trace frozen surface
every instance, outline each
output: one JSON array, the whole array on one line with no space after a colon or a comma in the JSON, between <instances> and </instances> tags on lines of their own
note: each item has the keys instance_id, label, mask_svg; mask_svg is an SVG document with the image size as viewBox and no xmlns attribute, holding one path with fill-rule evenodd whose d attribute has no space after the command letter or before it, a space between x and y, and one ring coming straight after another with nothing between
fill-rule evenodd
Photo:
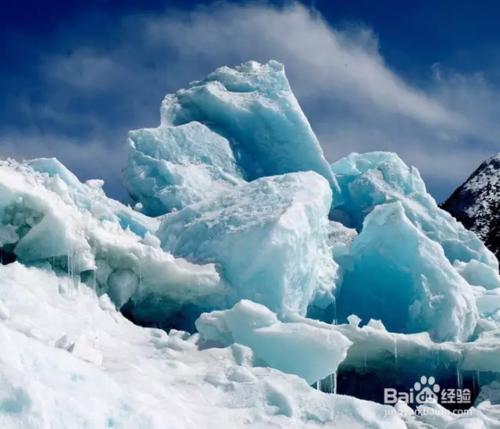
<instances>
[{"instance_id":1,"label":"frozen surface","mask_svg":"<svg viewBox=\"0 0 500 429\"><path fill-rule=\"evenodd\" d=\"M80 428L88 427L151 428L221 428L225 427L238 428L319 428L335 426L345 428L405 429L405 425L400 418L389 413L390 407L345 396L332 396L313 389L300 378L273 369L253 366L252 351L242 346L201 350L197 346L198 337L174 330L167 335L163 330L136 327L123 317L104 295L99 300L94 292L84 285L46 271L15 264L0 267L0 303L10 311L10 317L0 320L0 404L0 426L5 429L47 429L63 427Z\"/></svg>"},{"instance_id":2,"label":"frozen surface","mask_svg":"<svg viewBox=\"0 0 500 429\"><path fill-rule=\"evenodd\" d=\"M497 358L500 352L500 346L498 339L500 328L484 332L476 339L470 342L457 342L453 341L439 342L434 342L427 332L412 334L395 333L388 331L380 321L372 319L360 327L360 319L355 316L351 316L348 323L332 326L335 330L351 342L345 358L340 365L340 369L353 368L360 372L379 372L380 376L386 378L386 383L390 383L391 377L390 370L396 378L406 372L413 372L417 375L434 373L438 377L445 374L447 370L452 370L454 378L457 371L469 372L475 376L484 372L485 378L489 374L500 374L500 362ZM324 328L329 325L322 322L305 318L295 315L286 318L287 322L307 324L315 327Z\"/></svg>"},{"instance_id":3,"label":"frozen surface","mask_svg":"<svg viewBox=\"0 0 500 429\"><path fill-rule=\"evenodd\" d=\"M233 68L221 67L212 73L204 80L191 83L188 88L166 96L161 107L161 124L159 128L134 131L130 135L129 162L125 170L125 180L131 195L141 202L146 213L157 215L202 199L207 195L223 191L244 179L253 180L260 177L299 171L314 171L326 178L335 191L338 187L318 141L311 127L291 89L285 74L283 65L275 61L262 64L252 61Z\"/></svg>"},{"instance_id":4,"label":"frozen surface","mask_svg":"<svg viewBox=\"0 0 500 429\"><path fill-rule=\"evenodd\" d=\"M459 386L476 391L481 387L481 393L475 401L478 408L469 410L471 414L477 417L488 427L497 428L491 425L493 421L497 422L500 410L498 406L498 384L494 380L500 376L500 368L498 362L500 347L498 340L500 333L499 329L486 332L473 342L433 342L428 333L406 334L388 332L380 321L371 320L361 328L359 318L350 315L348 324L334 325L333 328L351 341L346 357L337 369L335 386L338 392L381 402L383 398L382 392L385 387L394 387L402 392L407 391L424 374L433 375L444 390L450 388L455 389ZM302 323L321 328L326 325L321 322L299 317L295 315L288 318L288 322ZM415 419L410 419L408 428L414 428ZM445 427L437 423L429 427ZM463 421L455 415L452 420ZM490 401L494 406L489 406L485 401ZM446 415L451 414L445 410Z\"/></svg>"},{"instance_id":5,"label":"frozen surface","mask_svg":"<svg viewBox=\"0 0 500 429\"><path fill-rule=\"evenodd\" d=\"M230 288L227 294L227 307L231 306L241 299L249 299L265 305L278 314L293 312L304 314L313 294L330 294L334 286L337 265L331 258L328 243L328 214L331 202L331 191L327 181L314 172L300 172L258 179L217 197L193 205L165 217L158 232L163 248L194 263L215 263L221 267L221 274Z\"/></svg>"},{"instance_id":6,"label":"frozen surface","mask_svg":"<svg viewBox=\"0 0 500 429\"><path fill-rule=\"evenodd\" d=\"M351 314L355 314L363 319L375 318L380 319L389 330L399 332L414 332L427 331L437 340L466 340L472 335L478 318L478 314L472 288L457 272L445 256L439 244L431 240L409 220L401 201L377 206L365 219L361 233L354 239L348 256L344 256L342 264L344 268L341 287L338 294L337 307L341 321Z\"/></svg>"},{"instance_id":7,"label":"frozen surface","mask_svg":"<svg viewBox=\"0 0 500 429\"><path fill-rule=\"evenodd\" d=\"M275 314L262 305L246 300L241 300L230 310L210 312L202 314L195 324L202 340L226 346L237 343L250 347L256 358L263 361L263 365L272 367L288 373L299 375L311 384L336 372L339 364L343 361L351 344L349 340L329 325L314 325L298 322L283 323L279 321Z\"/></svg>"}]
</instances>

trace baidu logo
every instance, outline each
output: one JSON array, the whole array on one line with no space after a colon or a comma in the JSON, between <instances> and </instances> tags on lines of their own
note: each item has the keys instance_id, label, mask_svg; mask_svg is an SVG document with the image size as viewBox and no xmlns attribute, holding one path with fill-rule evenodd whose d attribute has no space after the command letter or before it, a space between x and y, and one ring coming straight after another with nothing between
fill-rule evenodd
<instances>
[{"instance_id":1,"label":"baidu logo","mask_svg":"<svg viewBox=\"0 0 500 429\"><path fill-rule=\"evenodd\" d=\"M413 405L414 411L411 412L420 415L445 415L450 412L454 414L467 414L472 410L461 407L446 410L444 407L422 406L433 404L447 405L465 404L470 407L472 400L471 390L466 388L447 388L441 387L433 376L421 376L408 391L399 391L394 388L384 388L384 403L388 405L394 405L399 401L404 402L409 405ZM399 408L389 408L386 413L402 415L408 411Z\"/></svg>"},{"instance_id":2,"label":"baidu logo","mask_svg":"<svg viewBox=\"0 0 500 429\"><path fill-rule=\"evenodd\" d=\"M434 377L421 376L420 381L414 382L415 400L416 403L421 404L432 402L438 402L438 394L441 390L440 386L436 382Z\"/></svg>"},{"instance_id":3,"label":"baidu logo","mask_svg":"<svg viewBox=\"0 0 500 429\"><path fill-rule=\"evenodd\" d=\"M395 404L398 400L410 404L416 404L435 403L439 401L439 394L441 390L434 377L421 376L419 381L415 382L412 388L407 392L401 392L394 388L384 388L384 404Z\"/></svg>"},{"instance_id":4,"label":"baidu logo","mask_svg":"<svg viewBox=\"0 0 500 429\"><path fill-rule=\"evenodd\" d=\"M435 377L431 376L421 376L408 391L399 391L394 388L384 388L384 403L392 405L400 401L404 402L410 405L419 405L432 403L449 404L470 404L472 400L471 390L466 388L442 388L436 381Z\"/></svg>"}]
</instances>

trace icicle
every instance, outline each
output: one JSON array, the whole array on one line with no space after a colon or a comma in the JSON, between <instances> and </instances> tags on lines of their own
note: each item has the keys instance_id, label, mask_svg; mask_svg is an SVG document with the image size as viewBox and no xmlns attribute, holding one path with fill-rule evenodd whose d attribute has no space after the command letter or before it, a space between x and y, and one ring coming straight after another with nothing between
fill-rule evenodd
<instances>
[{"instance_id":1,"label":"icicle","mask_svg":"<svg viewBox=\"0 0 500 429\"><path fill-rule=\"evenodd\" d=\"M80 275L77 271L76 267L77 259L78 256L77 251L74 250L73 253L73 281L76 288L78 290L80 286Z\"/></svg>"},{"instance_id":2,"label":"icicle","mask_svg":"<svg viewBox=\"0 0 500 429\"><path fill-rule=\"evenodd\" d=\"M398 338L394 337L394 355L395 367L397 367L398 363L398 350L397 339Z\"/></svg>"},{"instance_id":3,"label":"icicle","mask_svg":"<svg viewBox=\"0 0 500 429\"><path fill-rule=\"evenodd\" d=\"M336 371L331 375L332 379L332 392L333 394L337 394L337 373Z\"/></svg>"},{"instance_id":4,"label":"icicle","mask_svg":"<svg viewBox=\"0 0 500 429\"><path fill-rule=\"evenodd\" d=\"M461 370L459 366L457 365L456 369L457 383L457 387L460 389L464 388L463 387L463 382Z\"/></svg>"},{"instance_id":5,"label":"icicle","mask_svg":"<svg viewBox=\"0 0 500 429\"><path fill-rule=\"evenodd\" d=\"M316 383L317 390L320 391L321 391L321 380L318 380Z\"/></svg>"},{"instance_id":6,"label":"icicle","mask_svg":"<svg viewBox=\"0 0 500 429\"><path fill-rule=\"evenodd\" d=\"M333 374L329 374L325 379L325 383L321 386L323 391L326 393L333 393Z\"/></svg>"},{"instance_id":7,"label":"icicle","mask_svg":"<svg viewBox=\"0 0 500 429\"><path fill-rule=\"evenodd\" d=\"M332 302L333 308L333 316L332 325L337 325L337 313L336 300L333 300L333 304Z\"/></svg>"},{"instance_id":8,"label":"icicle","mask_svg":"<svg viewBox=\"0 0 500 429\"><path fill-rule=\"evenodd\" d=\"M66 266L68 278L70 278L70 270L71 272L70 268L71 256L69 251L68 251L66 256L67 260L67 268Z\"/></svg>"}]
</instances>

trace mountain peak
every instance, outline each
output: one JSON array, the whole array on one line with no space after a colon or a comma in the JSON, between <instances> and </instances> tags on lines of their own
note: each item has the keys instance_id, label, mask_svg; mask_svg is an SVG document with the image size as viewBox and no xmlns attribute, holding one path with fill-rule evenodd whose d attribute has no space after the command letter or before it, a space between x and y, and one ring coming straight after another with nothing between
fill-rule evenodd
<instances>
[{"instance_id":1,"label":"mountain peak","mask_svg":"<svg viewBox=\"0 0 500 429\"><path fill-rule=\"evenodd\" d=\"M468 228L475 232L496 255L500 258L500 152L484 161L460 187L455 190L442 206L446 210L461 222Z\"/></svg>"}]
</instances>

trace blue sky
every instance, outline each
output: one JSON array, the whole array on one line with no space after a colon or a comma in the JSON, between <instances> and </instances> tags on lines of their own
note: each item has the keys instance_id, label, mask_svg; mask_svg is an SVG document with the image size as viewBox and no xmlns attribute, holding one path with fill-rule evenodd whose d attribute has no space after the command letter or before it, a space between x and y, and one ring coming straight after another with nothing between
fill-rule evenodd
<instances>
[{"instance_id":1,"label":"blue sky","mask_svg":"<svg viewBox=\"0 0 500 429\"><path fill-rule=\"evenodd\" d=\"M417 166L435 197L441 201L485 158L500 151L500 3L492 1L473 2L447 1L362 1L254 2L132 1L22 1L4 0L0 14L0 92L0 156L22 159L43 156L56 156L82 178L105 178L107 192L120 199L127 197L119 176L126 159L126 134L129 129L156 126L159 122L159 106L163 96L206 74L219 65L236 64L249 59L264 61L273 58L285 63L290 82L323 145L327 157L331 162L353 151L389 150L397 152L406 162Z\"/></svg>"}]
</instances>

